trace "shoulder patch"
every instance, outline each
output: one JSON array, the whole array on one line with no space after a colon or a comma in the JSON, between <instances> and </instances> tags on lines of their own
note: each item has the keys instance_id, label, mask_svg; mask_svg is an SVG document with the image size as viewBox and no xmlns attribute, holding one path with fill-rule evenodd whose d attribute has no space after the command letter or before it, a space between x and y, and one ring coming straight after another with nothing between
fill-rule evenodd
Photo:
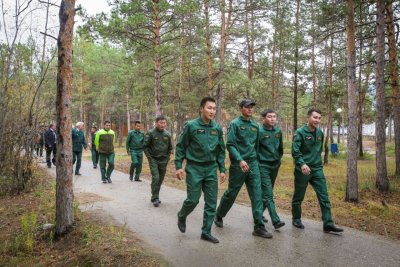
<instances>
[{"instance_id":1,"label":"shoulder patch","mask_svg":"<svg viewBox=\"0 0 400 267\"><path fill-rule=\"evenodd\" d=\"M211 130L210 133L212 135L218 135L218 131L216 130Z\"/></svg>"}]
</instances>

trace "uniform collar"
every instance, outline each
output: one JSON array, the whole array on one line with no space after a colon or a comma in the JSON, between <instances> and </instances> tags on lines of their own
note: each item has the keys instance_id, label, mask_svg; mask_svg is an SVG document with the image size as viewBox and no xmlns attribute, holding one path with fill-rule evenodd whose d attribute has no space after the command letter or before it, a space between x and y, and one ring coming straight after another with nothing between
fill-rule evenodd
<instances>
[{"instance_id":1,"label":"uniform collar","mask_svg":"<svg viewBox=\"0 0 400 267\"><path fill-rule=\"evenodd\" d=\"M306 123L305 125L304 123L303 127L304 131L308 133L315 133L317 130L317 128L315 128L315 131L311 131Z\"/></svg>"},{"instance_id":2,"label":"uniform collar","mask_svg":"<svg viewBox=\"0 0 400 267\"><path fill-rule=\"evenodd\" d=\"M199 124L203 126L207 126L209 127L213 126L215 122L213 121L215 120L211 120L209 124L207 124L203 121L201 117L199 117L201 116L197 117L197 120Z\"/></svg>"},{"instance_id":3,"label":"uniform collar","mask_svg":"<svg viewBox=\"0 0 400 267\"><path fill-rule=\"evenodd\" d=\"M268 131L274 131L275 129L274 125L273 127L272 125L272 129L268 129L263 123L262 125L263 129L267 130Z\"/></svg>"},{"instance_id":4,"label":"uniform collar","mask_svg":"<svg viewBox=\"0 0 400 267\"><path fill-rule=\"evenodd\" d=\"M251 121L251 117L249 120L246 120L242 115L238 117L240 118L240 120L244 122L251 123L252 119Z\"/></svg>"}]
</instances>

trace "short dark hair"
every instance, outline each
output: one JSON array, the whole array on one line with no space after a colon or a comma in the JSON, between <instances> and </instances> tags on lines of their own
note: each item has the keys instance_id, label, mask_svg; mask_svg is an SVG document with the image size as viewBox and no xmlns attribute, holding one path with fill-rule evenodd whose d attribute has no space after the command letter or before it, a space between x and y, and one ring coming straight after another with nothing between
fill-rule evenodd
<instances>
[{"instance_id":1,"label":"short dark hair","mask_svg":"<svg viewBox=\"0 0 400 267\"><path fill-rule=\"evenodd\" d=\"M49 127L50 128L54 126L54 124L50 124Z\"/></svg>"},{"instance_id":2,"label":"short dark hair","mask_svg":"<svg viewBox=\"0 0 400 267\"><path fill-rule=\"evenodd\" d=\"M260 113L263 118L264 116L264 118L268 115L266 114L272 113L276 114L276 112L272 109L266 109Z\"/></svg>"},{"instance_id":3,"label":"short dark hair","mask_svg":"<svg viewBox=\"0 0 400 267\"><path fill-rule=\"evenodd\" d=\"M307 113L307 116L310 117L313 112L315 112L321 115L322 115L322 113L320 109L314 108L310 108Z\"/></svg>"},{"instance_id":4,"label":"short dark hair","mask_svg":"<svg viewBox=\"0 0 400 267\"><path fill-rule=\"evenodd\" d=\"M106 121L105 119L104 124L110 123L111 125L111 121L107 120Z\"/></svg>"},{"instance_id":5,"label":"short dark hair","mask_svg":"<svg viewBox=\"0 0 400 267\"><path fill-rule=\"evenodd\" d=\"M201 100L200 104L200 108L204 108L206 103L209 102L217 103L216 102L216 101L213 97L209 96L205 96L207 97L203 97Z\"/></svg>"},{"instance_id":6,"label":"short dark hair","mask_svg":"<svg viewBox=\"0 0 400 267\"><path fill-rule=\"evenodd\" d=\"M161 120L166 120L166 117L163 115L158 115L155 120L157 122Z\"/></svg>"},{"instance_id":7,"label":"short dark hair","mask_svg":"<svg viewBox=\"0 0 400 267\"><path fill-rule=\"evenodd\" d=\"M96 129L98 128L95 126L90 127Z\"/></svg>"},{"instance_id":8,"label":"short dark hair","mask_svg":"<svg viewBox=\"0 0 400 267\"><path fill-rule=\"evenodd\" d=\"M135 126L137 124L139 124L142 122L140 120L136 120L135 122Z\"/></svg>"}]
</instances>

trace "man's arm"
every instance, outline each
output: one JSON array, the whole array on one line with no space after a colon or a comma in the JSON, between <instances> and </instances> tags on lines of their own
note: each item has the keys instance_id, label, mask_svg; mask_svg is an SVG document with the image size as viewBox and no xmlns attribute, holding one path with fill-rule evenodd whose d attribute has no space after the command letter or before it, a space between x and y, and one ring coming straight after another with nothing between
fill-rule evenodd
<instances>
[{"instance_id":1,"label":"man's arm","mask_svg":"<svg viewBox=\"0 0 400 267\"><path fill-rule=\"evenodd\" d=\"M126 140L126 150L129 155L130 152L130 146L131 136L131 132L129 132Z\"/></svg>"},{"instance_id":2,"label":"man's arm","mask_svg":"<svg viewBox=\"0 0 400 267\"><path fill-rule=\"evenodd\" d=\"M175 154L175 166L176 170L182 169L183 161L185 158L186 153L186 149L189 145L189 143L190 135L189 137L190 132L189 128L190 128L188 124L186 124L183 129L183 130L178 139L178 141L176 145Z\"/></svg>"},{"instance_id":3,"label":"man's arm","mask_svg":"<svg viewBox=\"0 0 400 267\"><path fill-rule=\"evenodd\" d=\"M226 173L225 163L226 149L223 138L223 133L221 127L218 131L219 135L219 141L217 149L217 153L216 158L220 173Z\"/></svg>"},{"instance_id":4,"label":"man's arm","mask_svg":"<svg viewBox=\"0 0 400 267\"><path fill-rule=\"evenodd\" d=\"M226 147L232 158L238 161L242 161L243 159L240 154L239 150L237 149L236 140L236 136L237 128L235 124L231 123L230 124L228 130L227 140Z\"/></svg>"},{"instance_id":5,"label":"man's arm","mask_svg":"<svg viewBox=\"0 0 400 267\"><path fill-rule=\"evenodd\" d=\"M284 153L283 144L283 135L281 130L280 132L279 145L278 150L280 157L281 158L282 158Z\"/></svg>"},{"instance_id":6,"label":"man's arm","mask_svg":"<svg viewBox=\"0 0 400 267\"><path fill-rule=\"evenodd\" d=\"M305 165L304 158L303 160L303 155L300 149L301 149L302 143L302 138L301 134L297 131L296 131L293 137L292 146L292 156L295 162L295 164L301 167L301 166Z\"/></svg>"},{"instance_id":7,"label":"man's arm","mask_svg":"<svg viewBox=\"0 0 400 267\"><path fill-rule=\"evenodd\" d=\"M95 148L98 152L99 148L99 141L100 131L95 134L95 138L94 145L95 143Z\"/></svg>"},{"instance_id":8,"label":"man's arm","mask_svg":"<svg viewBox=\"0 0 400 267\"><path fill-rule=\"evenodd\" d=\"M146 134L144 138L144 142L143 149L145 154L149 161L151 160L150 147L152 139L150 132L146 133Z\"/></svg>"}]
</instances>

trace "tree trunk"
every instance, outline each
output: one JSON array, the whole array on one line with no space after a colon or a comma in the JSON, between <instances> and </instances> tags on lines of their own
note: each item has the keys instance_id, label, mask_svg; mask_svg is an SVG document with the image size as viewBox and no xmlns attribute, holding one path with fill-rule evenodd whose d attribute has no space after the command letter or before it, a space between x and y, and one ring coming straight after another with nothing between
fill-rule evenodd
<instances>
[{"instance_id":1,"label":"tree trunk","mask_svg":"<svg viewBox=\"0 0 400 267\"><path fill-rule=\"evenodd\" d=\"M162 99L161 76L161 58L159 50L160 42L160 38L161 22L159 4L159 0L153 0L153 6L154 26L153 31L154 35L153 40L153 45L155 56L154 55L155 75L154 97L155 105L155 110L156 116L163 114Z\"/></svg>"},{"instance_id":2,"label":"tree trunk","mask_svg":"<svg viewBox=\"0 0 400 267\"><path fill-rule=\"evenodd\" d=\"M395 153L396 165L395 174L400 176L400 104L399 83L398 79L399 75L398 69L397 48L395 34L393 14L392 3L390 0L386 5L387 15L386 19L388 35L389 57L389 74L391 82L392 92L393 119L394 127Z\"/></svg>"},{"instance_id":3,"label":"tree trunk","mask_svg":"<svg viewBox=\"0 0 400 267\"><path fill-rule=\"evenodd\" d=\"M127 124L127 131L129 132L131 129L130 111L129 102L129 92L128 90L129 86L127 86L126 89L126 108Z\"/></svg>"},{"instance_id":4,"label":"tree trunk","mask_svg":"<svg viewBox=\"0 0 400 267\"><path fill-rule=\"evenodd\" d=\"M254 13L251 0L246 0L245 5L246 5L245 24L246 41L247 51L247 70L248 78L250 82L250 86L252 84L254 69L255 52L254 51ZM250 87L246 87L246 97L250 98L251 96Z\"/></svg>"},{"instance_id":5,"label":"tree trunk","mask_svg":"<svg viewBox=\"0 0 400 267\"><path fill-rule=\"evenodd\" d=\"M299 35L299 30L300 8L300 0L297 0L296 17L296 33L295 48L295 52L294 56L295 60L294 75L293 104L293 130L296 130L298 127L298 119L297 121L298 113L298 72L299 52L299 39L298 41Z\"/></svg>"},{"instance_id":6,"label":"tree trunk","mask_svg":"<svg viewBox=\"0 0 400 267\"><path fill-rule=\"evenodd\" d=\"M327 76L328 82L328 117L327 132L325 140L325 146L324 163L325 165L329 163L329 140L332 144L333 142L333 130L332 132L333 126L332 120L333 98L333 46L333 36L331 36L330 41L330 45L329 49L330 53L329 57L328 74L328 78Z\"/></svg>"},{"instance_id":7,"label":"tree trunk","mask_svg":"<svg viewBox=\"0 0 400 267\"><path fill-rule=\"evenodd\" d=\"M315 54L315 27L314 8L314 3L315 2L311 1L311 11L312 35L312 53L311 57L312 71L312 83L313 99L312 103L313 107L316 107L317 101L317 82L316 73Z\"/></svg>"},{"instance_id":8,"label":"tree trunk","mask_svg":"<svg viewBox=\"0 0 400 267\"><path fill-rule=\"evenodd\" d=\"M351 201L355 202L358 201L358 185L357 162L357 112L356 89L355 85L356 79L356 74L355 76L356 69L355 62L356 64L355 51L355 33L354 10L354 5L353 0L348 0L347 3L347 75L348 107L348 117L349 123L347 135L347 173L346 196L346 201Z\"/></svg>"},{"instance_id":9,"label":"tree trunk","mask_svg":"<svg viewBox=\"0 0 400 267\"><path fill-rule=\"evenodd\" d=\"M57 85L57 97L56 101L57 117L57 136L56 177L56 234L61 235L69 231L74 222L73 205L73 199L72 154L71 125L72 123L71 117L72 81L72 53L73 33L75 10L75 0L62 0L59 15L60 27L58 39L58 62Z\"/></svg>"},{"instance_id":10,"label":"tree trunk","mask_svg":"<svg viewBox=\"0 0 400 267\"><path fill-rule=\"evenodd\" d=\"M385 147L386 138L385 127L385 98L384 77L385 55L384 57L385 35L385 7L384 0L376 0L377 15L376 38L376 110L376 181L376 185L379 191L387 192L389 189L389 184L387 174L386 156Z\"/></svg>"},{"instance_id":11,"label":"tree trunk","mask_svg":"<svg viewBox=\"0 0 400 267\"><path fill-rule=\"evenodd\" d=\"M205 24L206 46L207 46L207 70L208 78L207 83L208 91L208 95L211 96L213 95L213 82L212 57L211 36L210 30L209 9L209 2L208 0L204 0L204 4Z\"/></svg>"}]
</instances>

